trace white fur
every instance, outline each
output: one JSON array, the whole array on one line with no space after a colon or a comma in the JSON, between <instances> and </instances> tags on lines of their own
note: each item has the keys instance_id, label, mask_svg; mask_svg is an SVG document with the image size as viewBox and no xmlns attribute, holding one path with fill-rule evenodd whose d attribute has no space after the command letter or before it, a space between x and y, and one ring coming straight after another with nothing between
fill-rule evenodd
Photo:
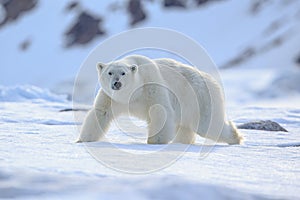
<instances>
[{"instance_id":1,"label":"white fur","mask_svg":"<svg viewBox=\"0 0 300 200\"><path fill-rule=\"evenodd\" d=\"M224 101L222 91L219 85L211 76L192 67L170 59L150 59L144 56L134 55L106 64L98 64L99 79L102 87L95 100L94 107L87 115L82 127L81 134L78 142L87 142L99 140L107 131L111 121L121 115L132 115L144 120L148 123L148 138L147 142L150 144L162 144L171 142L186 143L193 143L195 139L195 134L211 139L218 142L224 142L230 144L240 144L242 141L242 136L237 130L233 123L225 120ZM118 84L122 86L117 90L111 89ZM121 83L113 85L117 82Z\"/></svg>"}]
</instances>

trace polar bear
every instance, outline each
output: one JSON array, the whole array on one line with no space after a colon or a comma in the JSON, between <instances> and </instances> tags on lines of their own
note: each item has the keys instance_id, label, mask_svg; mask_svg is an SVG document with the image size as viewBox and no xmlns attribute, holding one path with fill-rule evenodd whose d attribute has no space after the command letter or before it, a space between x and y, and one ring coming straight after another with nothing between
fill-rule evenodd
<instances>
[{"instance_id":1,"label":"polar bear","mask_svg":"<svg viewBox=\"0 0 300 200\"><path fill-rule=\"evenodd\" d=\"M87 114L83 124L78 142L90 142L100 140L108 130L111 121L122 115L128 115L136 117L146 121L148 125L147 143L152 144L181 143L190 144L194 143L196 134L215 141L231 144L241 144L243 138L231 121L226 121L224 107L224 100L222 90L219 84L208 74L200 71L193 67L168 58L154 59L139 55L131 55L109 63L98 63L97 65L99 80L101 87L95 99L93 108Z\"/></svg>"}]
</instances>

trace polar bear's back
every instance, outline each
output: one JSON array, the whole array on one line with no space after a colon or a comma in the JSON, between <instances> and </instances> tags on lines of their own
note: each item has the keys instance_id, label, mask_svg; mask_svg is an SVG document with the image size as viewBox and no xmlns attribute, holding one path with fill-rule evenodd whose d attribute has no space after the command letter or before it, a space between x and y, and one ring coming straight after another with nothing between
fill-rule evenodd
<instances>
[{"instance_id":1,"label":"polar bear's back","mask_svg":"<svg viewBox=\"0 0 300 200\"><path fill-rule=\"evenodd\" d=\"M179 62L175 60L163 58L161 59L154 59L153 61L157 64L161 74L164 79L165 79L166 83L171 85L171 87L176 88L177 94L183 96L186 110L186 115L184 114L183 118L190 120L194 118L199 118L198 114L200 109L200 117L199 124L201 124L200 129L196 132L205 132L208 130L213 110L219 110L219 112L222 112L224 98L223 93L219 85L212 76L204 72L200 71L196 68ZM188 88L192 88L192 91ZM191 91L189 95L188 91ZM170 73L172 74L170 77Z\"/></svg>"},{"instance_id":2,"label":"polar bear's back","mask_svg":"<svg viewBox=\"0 0 300 200\"><path fill-rule=\"evenodd\" d=\"M170 76L170 72L174 72L174 74L178 73L184 77L192 86L195 89L203 89L206 87L208 87L212 89L220 89L218 84L213 77L206 73L198 70L197 68L184 64L172 59L165 58L162 58L158 59L154 59L153 61L157 64L159 69L160 69L161 74L166 81L172 81L167 79L173 76ZM177 79L176 83L177 81L181 82Z\"/></svg>"}]
</instances>

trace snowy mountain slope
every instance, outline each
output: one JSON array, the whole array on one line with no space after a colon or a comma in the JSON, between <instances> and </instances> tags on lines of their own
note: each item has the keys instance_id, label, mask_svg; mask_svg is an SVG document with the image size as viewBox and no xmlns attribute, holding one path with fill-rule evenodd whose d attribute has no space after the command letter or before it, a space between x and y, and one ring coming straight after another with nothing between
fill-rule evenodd
<instances>
[{"instance_id":1,"label":"snowy mountain slope","mask_svg":"<svg viewBox=\"0 0 300 200\"><path fill-rule=\"evenodd\" d=\"M257 106L247 107L233 107L229 109L229 118L234 120L238 124L257 119L269 119L278 122L290 132L273 132L250 130L242 130L246 139L244 145L231 146L220 144L213 146L204 145L204 139L198 138L196 144L188 147L178 159L164 167L152 173L136 175L116 171L96 161L88 152L84 144L73 143L79 134L72 112L58 112L72 105L63 98L59 100L52 100L58 95L52 95L42 89L33 91L31 87L20 89L5 89L11 93L16 93L7 97L0 93L1 98L0 109L0 198L34 199L38 198L55 199L67 198L78 199L88 198L93 199L105 198L112 199L126 198L131 199L197 199L201 198L210 199L282 199L299 199L299 181L300 175L299 148L300 142L299 138L300 108L294 108L276 107L264 108ZM105 162L110 161L120 169L124 166L138 166L142 169L147 169L147 163L140 162L145 155L160 153L172 156L182 149L182 145L171 145L169 150L161 151L167 145L146 145L142 133L137 132L125 134L114 124L108 133L106 142L95 142L87 145L105 154L106 158L113 158L112 160L99 158ZM116 148L121 152L128 152L141 159L136 162L114 153ZM18 98L27 93L28 100ZM112 144L115 149L107 149L107 144ZM12 96L18 97L13 102Z\"/></svg>"},{"instance_id":2,"label":"snowy mountain slope","mask_svg":"<svg viewBox=\"0 0 300 200\"><path fill-rule=\"evenodd\" d=\"M125 12L122 1L80 1L80 8L66 12L66 8L72 0L64 0L62 1L40 1L35 9L18 20L5 26L0 30L1 66L0 71L1 85L33 84L42 87L47 87L59 92L71 93L74 79L83 60L95 46L108 37L128 29L129 19ZM248 0L242 1L219 1L197 8L190 6L186 9L164 9L158 1L142 1L148 16L146 20L136 25L136 27L146 27L150 26L174 29L194 39L206 48L219 67L231 67L242 66L246 68L264 68L279 69L285 71L290 71L297 66L295 60L300 56L299 41L299 21L300 3L296 0L270 0L257 7L257 1ZM79 10L86 10L94 15L103 17L103 25L107 35L97 38L87 45L68 49L64 48L65 39L64 34L79 14ZM18 46L27 40L32 42L26 51L21 51ZM112 10L111 5L116 2L121 5L121 9Z\"/></svg>"}]
</instances>

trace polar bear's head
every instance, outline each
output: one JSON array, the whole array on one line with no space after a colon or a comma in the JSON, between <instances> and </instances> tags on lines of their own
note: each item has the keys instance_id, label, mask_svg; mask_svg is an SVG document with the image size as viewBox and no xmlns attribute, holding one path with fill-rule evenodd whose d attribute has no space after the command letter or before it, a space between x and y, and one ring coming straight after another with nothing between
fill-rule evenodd
<instances>
[{"instance_id":1,"label":"polar bear's head","mask_svg":"<svg viewBox=\"0 0 300 200\"><path fill-rule=\"evenodd\" d=\"M101 86L106 93L111 96L111 94L115 94L118 92L128 92L131 88L132 84L134 81L135 74L137 71L137 65L133 64L131 65L127 65L123 63L116 62L114 63L105 64L103 63L99 63L98 62L97 67L99 74L99 79Z\"/></svg>"}]
</instances>

